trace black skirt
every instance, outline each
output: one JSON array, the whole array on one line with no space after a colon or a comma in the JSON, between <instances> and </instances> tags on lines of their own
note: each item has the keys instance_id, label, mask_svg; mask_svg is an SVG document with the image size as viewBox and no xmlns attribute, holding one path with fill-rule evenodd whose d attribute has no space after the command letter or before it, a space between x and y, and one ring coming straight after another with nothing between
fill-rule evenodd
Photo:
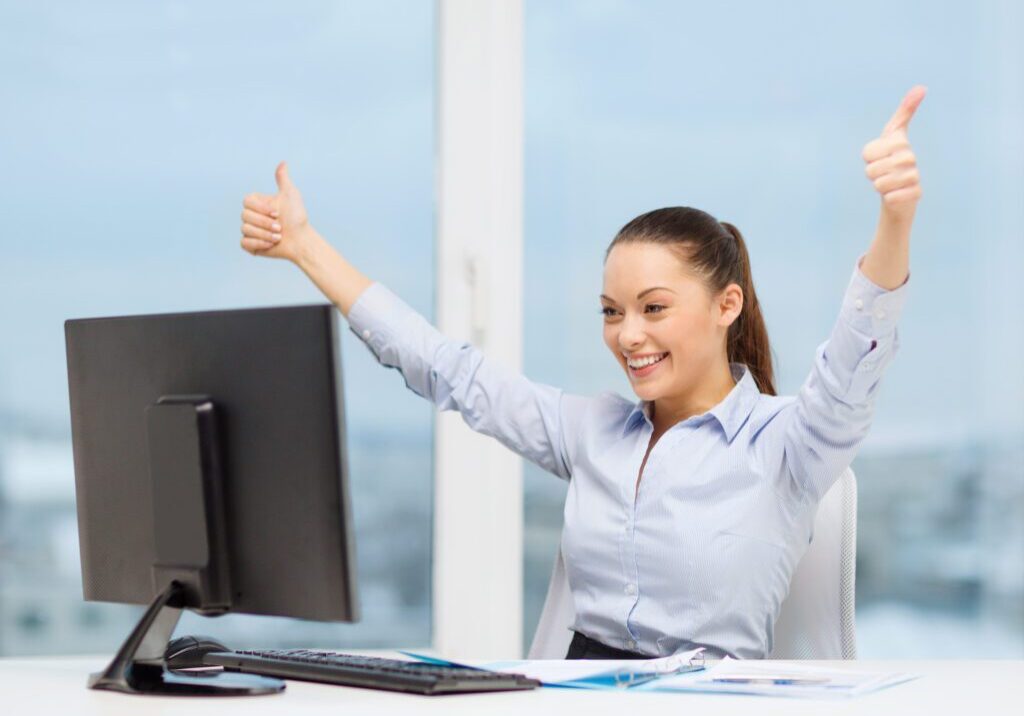
<instances>
[{"instance_id":1,"label":"black skirt","mask_svg":"<svg viewBox=\"0 0 1024 716\"><path fill-rule=\"evenodd\" d=\"M566 659L613 659L617 660L628 659L650 659L655 657L639 653L607 646L578 632L575 632L567 654Z\"/></svg>"}]
</instances>

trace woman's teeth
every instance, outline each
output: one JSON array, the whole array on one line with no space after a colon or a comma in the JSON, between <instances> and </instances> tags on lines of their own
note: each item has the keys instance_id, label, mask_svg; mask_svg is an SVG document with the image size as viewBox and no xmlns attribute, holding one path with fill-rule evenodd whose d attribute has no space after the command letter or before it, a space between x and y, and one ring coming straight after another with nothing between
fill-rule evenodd
<instances>
[{"instance_id":1,"label":"woman's teeth","mask_svg":"<svg viewBox=\"0 0 1024 716\"><path fill-rule=\"evenodd\" d=\"M668 353L667 352L656 356L652 356L636 361L627 358L627 364L634 369L639 369L651 365L660 361L667 357Z\"/></svg>"}]
</instances>

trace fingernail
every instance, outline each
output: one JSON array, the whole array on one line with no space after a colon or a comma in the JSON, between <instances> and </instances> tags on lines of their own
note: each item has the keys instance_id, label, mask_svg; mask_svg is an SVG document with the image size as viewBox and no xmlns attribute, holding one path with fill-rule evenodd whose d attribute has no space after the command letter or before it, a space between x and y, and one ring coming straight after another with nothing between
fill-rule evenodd
<instances>
[{"instance_id":1,"label":"fingernail","mask_svg":"<svg viewBox=\"0 0 1024 716\"><path fill-rule=\"evenodd\" d=\"M281 227L278 223L274 223L272 226L273 231L277 232L281 232Z\"/></svg>"},{"instance_id":2,"label":"fingernail","mask_svg":"<svg viewBox=\"0 0 1024 716\"><path fill-rule=\"evenodd\" d=\"M278 218L279 214L279 212L277 211L271 211L271 214L272 218Z\"/></svg>"},{"instance_id":3,"label":"fingernail","mask_svg":"<svg viewBox=\"0 0 1024 716\"><path fill-rule=\"evenodd\" d=\"M277 233L272 234L273 241L280 241L282 237L281 238L281 234Z\"/></svg>"}]
</instances>

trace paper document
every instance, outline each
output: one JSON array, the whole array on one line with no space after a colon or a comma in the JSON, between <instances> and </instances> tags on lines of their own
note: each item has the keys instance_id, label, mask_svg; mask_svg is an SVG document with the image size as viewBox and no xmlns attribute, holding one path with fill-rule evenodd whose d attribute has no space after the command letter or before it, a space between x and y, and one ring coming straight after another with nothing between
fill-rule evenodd
<instances>
[{"instance_id":1,"label":"paper document","mask_svg":"<svg viewBox=\"0 0 1024 716\"><path fill-rule=\"evenodd\" d=\"M666 657L643 660L524 660L489 662L478 664L462 663L406 652L401 652L415 658L433 663L515 673L539 680L546 686L598 689L617 688L627 688L671 675L694 672L703 669L703 647Z\"/></svg>"},{"instance_id":2,"label":"paper document","mask_svg":"<svg viewBox=\"0 0 1024 716\"><path fill-rule=\"evenodd\" d=\"M718 692L808 698L847 698L874 691L918 678L920 675L897 672L866 672L852 663L850 667L830 668L803 664L797 661L743 661L727 658L696 674L667 676L647 683L639 688L646 690L689 692Z\"/></svg>"}]
</instances>

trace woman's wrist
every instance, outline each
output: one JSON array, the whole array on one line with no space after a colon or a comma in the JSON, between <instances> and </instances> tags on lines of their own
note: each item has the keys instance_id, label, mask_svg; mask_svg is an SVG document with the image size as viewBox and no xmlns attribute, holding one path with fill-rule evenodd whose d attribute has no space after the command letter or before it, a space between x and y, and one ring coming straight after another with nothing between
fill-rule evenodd
<instances>
[{"instance_id":1,"label":"woman's wrist","mask_svg":"<svg viewBox=\"0 0 1024 716\"><path fill-rule=\"evenodd\" d=\"M329 243L310 226L308 235L302 235L302 240L297 242L296 255L292 260L313 282L328 299L347 317L352 306L364 290L372 284L372 280L365 276L354 267Z\"/></svg>"},{"instance_id":2,"label":"woman's wrist","mask_svg":"<svg viewBox=\"0 0 1024 716\"><path fill-rule=\"evenodd\" d=\"M905 282L909 269L909 248L913 215L896 215L883 209L879 218L875 236L861 264L861 271L870 280L885 290L892 290L899 287Z\"/></svg>"},{"instance_id":3,"label":"woman's wrist","mask_svg":"<svg viewBox=\"0 0 1024 716\"><path fill-rule=\"evenodd\" d=\"M296 233L294 242L295 246L294 256L289 257L292 262L306 274L310 274L311 270L318 262L322 263L322 258L326 242L323 237L310 225L308 224Z\"/></svg>"}]
</instances>

